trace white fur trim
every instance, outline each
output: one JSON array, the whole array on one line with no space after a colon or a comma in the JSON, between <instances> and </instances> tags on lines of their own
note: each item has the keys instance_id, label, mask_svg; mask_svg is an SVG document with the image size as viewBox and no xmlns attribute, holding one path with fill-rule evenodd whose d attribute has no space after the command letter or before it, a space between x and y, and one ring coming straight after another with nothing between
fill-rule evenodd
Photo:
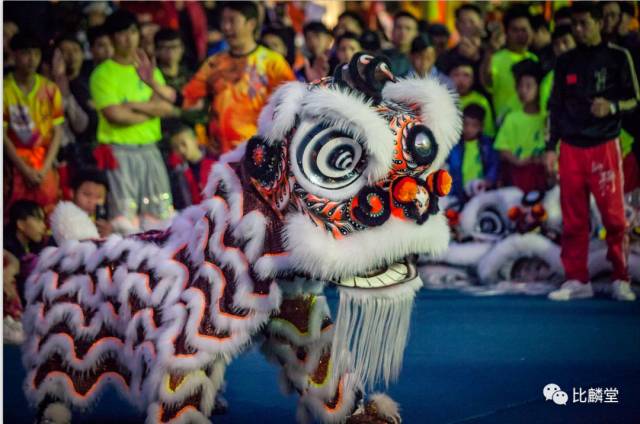
<instances>
[{"instance_id":1,"label":"white fur trim","mask_svg":"<svg viewBox=\"0 0 640 424\"><path fill-rule=\"evenodd\" d=\"M382 417L391 420L395 423L400 423L401 421L399 404L387 395L383 393L375 393L370 396L370 401L375 404L378 414Z\"/></svg>"},{"instance_id":2,"label":"white fur trim","mask_svg":"<svg viewBox=\"0 0 640 424\"><path fill-rule=\"evenodd\" d=\"M43 413L43 418L49 420L55 424L70 424L72 415L70 411L64 404L58 403L53 403L48 406Z\"/></svg>"},{"instance_id":3,"label":"white fur trim","mask_svg":"<svg viewBox=\"0 0 640 424\"><path fill-rule=\"evenodd\" d=\"M562 213L560 203L560 190L559 185L555 185L551 190L547 191L543 200L543 206L547 214L547 218L543 225L548 229L552 229L560 233L562 232Z\"/></svg>"},{"instance_id":4,"label":"white fur trim","mask_svg":"<svg viewBox=\"0 0 640 424\"><path fill-rule=\"evenodd\" d=\"M216 191L220 182L228 180L230 181L237 180L237 177L230 168L228 164L240 162L243 160L246 149L246 142L239 145L233 150L221 156L219 160L213 166L207 180L207 184L204 189L203 192L205 198L210 198ZM233 186L227 187L227 189L237 193L242 194L242 190L241 186L232 182ZM229 172L233 174L232 176Z\"/></svg>"},{"instance_id":5,"label":"white fur trim","mask_svg":"<svg viewBox=\"0 0 640 424\"><path fill-rule=\"evenodd\" d=\"M390 100L406 104L413 104L417 103L420 107L422 123L431 129L440 148L436 157L430 169L438 169L442 167L451 148L458 142L462 127L461 113L457 105L458 95L436 78L410 78L408 79L400 79L396 84L386 84L382 92L383 100Z\"/></svg>"},{"instance_id":6,"label":"white fur trim","mask_svg":"<svg viewBox=\"0 0 640 424\"><path fill-rule=\"evenodd\" d=\"M267 222L266 216L257 211L252 211L244 216L241 222L234 228L233 233L234 238L239 242L246 242L245 248L244 250L248 260L253 264L259 258L263 251Z\"/></svg>"},{"instance_id":7,"label":"white fur trim","mask_svg":"<svg viewBox=\"0 0 640 424\"><path fill-rule=\"evenodd\" d=\"M442 262L453 265L462 266L476 266L484 255L493 247L494 243L484 242L472 242L474 241L462 243L452 242L446 252L442 256Z\"/></svg>"},{"instance_id":8,"label":"white fur trim","mask_svg":"<svg viewBox=\"0 0 640 424\"><path fill-rule=\"evenodd\" d=\"M508 227L512 224L508 217L508 210L513 206L517 206L521 204L523 193L521 190L515 187L507 187L486 192L473 197L465 206L461 213L459 228L464 235L471 235L474 239L482 241L494 241L502 237L506 234L488 234L482 232L476 225L479 217L484 210L490 207L494 209L500 214L500 218L503 224Z\"/></svg>"},{"instance_id":9,"label":"white fur trim","mask_svg":"<svg viewBox=\"0 0 640 424\"><path fill-rule=\"evenodd\" d=\"M173 392L169 388L169 374L165 374L160 387L159 395L159 399L164 404L169 406L178 405L187 398L199 392L201 395L201 401L198 409L206 415L210 414L213 408L215 399L215 391L212 382L203 370L195 370L183 376L183 379Z\"/></svg>"},{"instance_id":10,"label":"white fur trim","mask_svg":"<svg viewBox=\"0 0 640 424\"><path fill-rule=\"evenodd\" d=\"M21 321L16 321L10 316L5 316L3 320L3 342L7 344L13 344L20 345L25 341L25 337Z\"/></svg>"},{"instance_id":11,"label":"white fur trim","mask_svg":"<svg viewBox=\"0 0 640 424\"><path fill-rule=\"evenodd\" d=\"M190 424L194 423L199 424L211 424L209 418L199 411L191 408L184 412L178 417L167 424ZM161 412L161 406L157 403L152 403L147 409L147 416L145 424L157 424L160 422L156 419Z\"/></svg>"},{"instance_id":12,"label":"white fur trim","mask_svg":"<svg viewBox=\"0 0 640 424\"><path fill-rule=\"evenodd\" d=\"M449 228L445 217L440 214L432 216L420 226L414 222L404 221L392 217L383 225L347 235L341 239L336 239L324 229L317 226L305 215L290 213L287 218L284 230L285 246L290 253L289 260L293 269L306 273L314 278L325 280L360 275L374 268L400 260L410 254L428 254L437 256L446 250L449 240Z\"/></svg>"},{"instance_id":13,"label":"white fur trim","mask_svg":"<svg viewBox=\"0 0 640 424\"><path fill-rule=\"evenodd\" d=\"M495 244L493 248L479 261L477 270L479 278L484 284L504 280L510 280L511 268L517 259L525 257L536 257L542 259L550 266L552 274L550 278L553 281L561 281L563 277L563 269L560 257L560 248L547 238L535 233L529 233L522 235L518 234L514 234Z\"/></svg>"},{"instance_id":14,"label":"white fur trim","mask_svg":"<svg viewBox=\"0 0 640 424\"><path fill-rule=\"evenodd\" d=\"M400 372L409 329L411 313L416 292L424 285L419 276L408 282L381 289L362 290L340 287L340 303L334 331L331 360L333 367L332 377L334 382L345 372L352 372L355 378L353 381L354 387L362 389L374 387L380 381L386 386L392 381L396 380Z\"/></svg>"},{"instance_id":15,"label":"white fur trim","mask_svg":"<svg viewBox=\"0 0 640 424\"><path fill-rule=\"evenodd\" d=\"M64 201L58 203L50 218L51 222L51 226L54 238L57 244L60 245L67 240L74 240L97 239L99 238L98 230L87 214L72 202Z\"/></svg>"},{"instance_id":16,"label":"white fur trim","mask_svg":"<svg viewBox=\"0 0 640 424\"><path fill-rule=\"evenodd\" d=\"M355 390L353 390L354 385L352 381L353 375L347 374L341 379L339 388L342 398L340 404L333 410L328 409L325 402L329 401L335 396L337 385L327 384L320 386L309 386L307 393L300 398L300 406L305 409L320 422L328 424L332 424L343 423L352 412L355 406L356 396ZM299 416L305 416L303 412L299 411Z\"/></svg>"},{"instance_id":17,"label":"white fur trim","mask_svg":"<svg viewBox=\"0 0 640 424\"><path fill-rule=\"evenodd\" d=\"M269 101L261 111L258 122L258 133L272 143L282 141L290 130L294 127L297 116L300 110L302 99L308 90L306 84L297 81L294 81L281 85L272 95Z\"/></svg>"}]
</instances>

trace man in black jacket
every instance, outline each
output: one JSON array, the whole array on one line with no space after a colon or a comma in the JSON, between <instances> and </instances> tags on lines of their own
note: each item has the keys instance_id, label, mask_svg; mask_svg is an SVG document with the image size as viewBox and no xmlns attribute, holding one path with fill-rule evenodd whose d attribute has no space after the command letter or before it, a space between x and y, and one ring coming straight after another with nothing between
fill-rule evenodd
<instances>
[{"instance_id":1,"label":"man in black jacket","mask_svg":"<svg viewBox=\"0 0 640 424\"><path fill-rule=\"evenodd\" d=\"M572 7L572 27L574 36L579 44L577 48L559 57L556 65L553 91L549 103L550 121L546 160L547 167L551 170L558 163L563 221L562 260L567 281L548 296L554 300L593 297L587 266L589 239L589 195L594 195L607 234L608 258L613 266L613 297L619 300L636 300L630 288L627 261L626 225L623 202L623 180L619 142L622 115L634 111L640 98L640 92L631 56L627 50L616 45L603 43L601 36L602 16L598 6L590 2L576 2ZM559 159L555 150L559 141Z\"/></svg>"}]
</instances>

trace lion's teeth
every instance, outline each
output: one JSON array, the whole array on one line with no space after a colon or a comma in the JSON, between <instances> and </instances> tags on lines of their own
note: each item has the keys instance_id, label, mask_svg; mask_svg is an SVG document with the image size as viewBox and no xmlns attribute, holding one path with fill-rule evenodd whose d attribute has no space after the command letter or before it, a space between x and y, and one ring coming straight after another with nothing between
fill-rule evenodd
<instances>
[{"instance_id":1,"label":"lion's teeth","mask_svg":"<svg viewBox=\"0 0 640 424\"><path fill-rule=\"evenodd\" d=\"M391 282L387 279L383 278L384 274L369 279L370 283L371 283L371 287L384 287L390 284Z\"/></svg>"},{"instance_id":2,"label":"lion's teeth","mask_svg":"<svg viewBox=\"0 0 640 424\"><path fill-rule=\"evenodd\" d=\"M400 274L403 278L408 274L408 270L407 266L403 263L394 263L394 264L390 266L390 269Z\"/></svg>"},{"instance_id":3,"label":"lion's teeth","mask_svg":"<svg viewBox=\"0 0 640 424\"><path fill-rule=\"evenodd\" d=\"M365 288L369 288L371 287L370 280L369 278L355 277L355 286L358 287Z\"/></svg>"},{"instance_id":4,"label":"lion's teeth","mask_svg":"<svg viewBox=\"0 0 640 424\"><path fill-rule=\"evenodd\" d=\"M397 272L389 271L382 276L380 277L384 277L384 281L388 284L394 284L402 280L403 280L404 276L398 274Z\"/></svg>"},{"instance_id":5,"label":"lion's teeth","mask_svg":"<svg viewBox=\"0 0 640 424\"><path fill-rule=\"evenodd\" d=\"M346 286L349 287L355 287L356 285L354 276L349 278L344 278L340 280L340 285Z\"/></svg>"},{"instance_id":6,"label":"lion's teeth","mask_svg":"<svg viewBox=\"0 0 640 424\"><path fill-rule=\"evenodd\" d=\"M360 277L356 276L347 278L341 278L338 284L347 287L353 287L366 289L367 288L379 288L394 285L403 280L409 275L409 270L406 264L402 263L394 263L384 272L378 275L370 277Z\"/></svg>"}]
</instances>

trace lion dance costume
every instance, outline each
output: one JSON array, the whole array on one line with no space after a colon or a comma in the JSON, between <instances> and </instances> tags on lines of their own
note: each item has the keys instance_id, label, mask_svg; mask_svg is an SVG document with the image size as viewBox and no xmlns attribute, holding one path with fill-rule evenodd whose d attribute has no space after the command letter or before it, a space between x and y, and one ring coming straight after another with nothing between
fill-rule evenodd
<instances>
[{"instance_id":1,"label":"lion dance costume","mask_svg":"<svg viewBox=\"0 0 640 424\"><path fill-rule=\"evenodd\" d=\"M87 408L109 384L147 413L147 423L207 422L223 380L225 366L259 334L264 354L281 365L283 387L300 395L297 416L300 422L399 422L396 404L384 394L364 396L373 386L391 381L399 374L415 292L423 285L415 269L415 254L444 252L450 239L447 222L438 209L438 197L446 195L451 182L448 173L439 169L460 133L460 119L454 96L439 81L416 79L396 80L384 59L359 53L350 63L339 68L335 76L310 84L291 82L277 90L261 113L258 134L225 156L213 167L202 203L181 211L166 231L103 239L68 240L42 253L27 283L27 305L23 320L27 337L22 350L27 373L25 388L28 399L38 406L41 421L59 422L71 419L69 408ZM332 320L322 289L326 281L340 286L340 305L336 322Z\"/></svg>"}]
</instances>

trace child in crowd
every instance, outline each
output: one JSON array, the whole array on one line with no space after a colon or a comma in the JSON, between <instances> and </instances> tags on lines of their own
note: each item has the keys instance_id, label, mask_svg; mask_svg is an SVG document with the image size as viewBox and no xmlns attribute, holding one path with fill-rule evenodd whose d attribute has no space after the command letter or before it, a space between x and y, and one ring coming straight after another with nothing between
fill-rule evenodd
<instances>
[{"instance_id":1,"label":"child in crowd","mask_svg":"<svg viewBox=\"0 0 640 424\"><path fill-rule=\"evenodd\" d=\"M411 67L408 76L411 77L425 78L429 77L438 79L450 89L454 90L455 88L452 81L444 74L439 71L436 67L435 64L437 56L435 48L431 43L427 36L423 35L419 35L411 42L410 59Z\"/></svg>"},{"instance_id":2,"label":"child in crowd","mask_svg":"<svg viewBox=\"0 0 640 424\"><path fill-rule=\"evenodd\" d=\"M39 253L45 245L45 239L47 231L47 227L45 221L45 214L43 208L33 201L20 199L14 202L10 209L8 226L5 229L3 236L3 254L9 258L15 258L18 262L17 266L20 271L21 276L16 278L21 305L25 304L23 279L31 269L28 258ZM13 256L5 254L8 253Z\"/></svg>"},{"instance_id":3,"label":"child in crowd","mask_svg":"<svg viewBox=\"0 0 640 424\"><path fill-rule=\"evenodd\" d=\"M303 29L306 50L304 63L303 67L295 69L296 78L301 81L310 82L328 76L331 72L330 51L333 40L332 34L322 22L316 21L306 23Z\"/></svg>"},{"instance_id":4,"label":"child in crowd","mask_svg":"<svg viewBox=\"0 0 640 424\"><path fill-rule=\"evenodd\" d=\"M194 132L190 127L182 126L170 138L172 151L169 158L169 166L171 170L171 181L174 198L174 205L176 209L181 209L190 205L199 203L202 199L202 191L206 185L211 168L216 161L215 157L199 146Z\"/></svg>"},{"instance_id":5,"label":"child in crowd","mask_svg":"<svg viewBox=\"0 0 640 424\"><path fill-rule=\"evenodd\" d=\"M358 52L362 51L362 47L359 40L358 36L355 34L350 32L346 32L336 38L336 57L339 64L348 63L350 62L352 57Z\"/></svg>"},{"instance_id":6,"label":"child in crowd","mask_svg":"<svg viewBox=\"0 0 640 424\"><path fill-rule=\"evenodd\" d=\"M27 199L39 203L48 213L54 207L59 197L59 180L54 164L61 142L64 117L61 92L55 84L37 73L42 55L39 41L27 34L19 33L12 38L11 46L15 59L15 71L4 78L3 113L3 122L4 132L3 143L5 152L14 169L12 195L5 207L9 207L18 199Z\"/></svg>"},{"instance_id":7,"label":"child in crowd","mask_svg":"<svg viewBox=\"0 0 640 424\"><path fill-rule=\"evenodd\" d=\"M492 140L483 133L483 124L485 117L485 110L477 104L470 104L463 110L463 124L462 141L453 148L448 158L449 168L453 181L452 194L464 201L476 192L494 187L498 179L499 156L492 146ZM471 190L465 190L468 186Z\"/></svg>"},{"instance_id":8,"label":"child in crowd","mask_svg":"<svg viewBox=\"0 0 640 424\"><path fill-rule=\"evenodd\" d=\"M47 230L43 208L35 202L29 200L19 199L10 208L8 225L5 229L3 237L3 248L19 259L29 253L37 254L42 249Z\"/></svg>"},{"instance_id":9,"label":"child in crowd","mask_svg":"<svg viewBox=\"0 0 640 424\"><path fill-rule=\"evenodd\" d=\"M463 111L468 105L475 104L479 105L484 110L483 133L490 137L495 137L495 124L493 111L489 101L483 94L473 89L475 75L473 64L470 60L460 57L452 60L448 70L448 75L455 86L460 98L460 106Z\"/></svg>"},{"instance_id":10,"label":"child in crowd","mask_svg":"<svg viewBox=\"0 0 640 424\"><path fill-rule=\"evenodd\" d=\"M49 245L61 245L67 240L79 240L105 238L109 236L114 232L111 224L107 219L107 210L108 180L105 172L95 168L86 167L74 172L71 189L71 202L63 201L58 203L50 218L51 229L53 237L49 239Z\"/></svg>"},{"instance_id":11,"label":"child in crowd","mask_svg":"<svg viewBox=\"0 0 640 424\"><path fill-rule=\"evenodd\" d=\"M507 115L498 133L495 143L494 148L499 151L504 164L506 184L516 186L525 192L536 190L545 190L547 186L547 178L543 160L543 154L545 150L545 142L544 138L546 119L546 114L540 109L539 87L542 76L542 70L538 62L531 60L523 60L512 67L516 82L516 87L519 99L523 106L523 110L514 110Z\"/></svg>"},{"instance_id":12,"label":"child in crowd","mask_svg":"<svg viewBox=\"0 0 640 424\"><path fill-rule=\"evenodd\" d=\"M88 168L83 169L76 173L72 182L73 194L73 203L85 212L94 222L98 230L99 235L104 238L109 236L113 231L111 225L107 219L107 207L108 181L106 175L101 171L97 169Z\"/></svg>"},{"instance_id":13,"label":"child in crowd","mask_svg":"<svg viewBox=\"0 0 640 424\"><path fill-rule=\"evenodd\" d=\"M114 48L107 31L103 24L95 27L90 27L87 31L87 35L91 52L92 62L94 67L112 57Z\"/></svg>"}]
</instances>

